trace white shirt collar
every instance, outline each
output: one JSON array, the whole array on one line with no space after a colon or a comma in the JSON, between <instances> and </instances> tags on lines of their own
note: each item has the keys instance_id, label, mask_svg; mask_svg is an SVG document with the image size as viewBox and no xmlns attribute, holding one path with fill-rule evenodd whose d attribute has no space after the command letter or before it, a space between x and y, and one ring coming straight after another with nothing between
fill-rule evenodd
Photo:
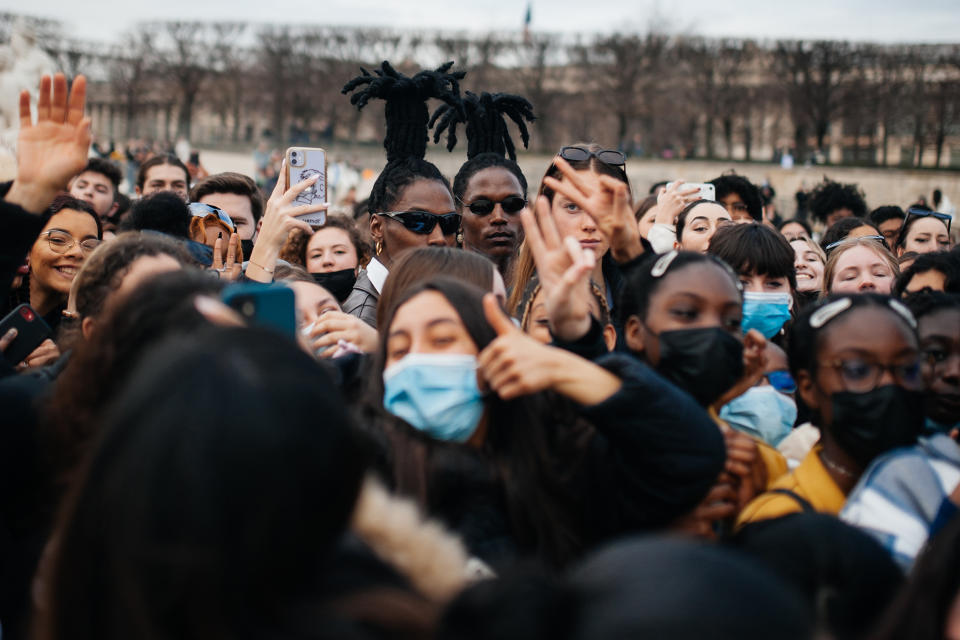
<instances>
[{"instance_id":1,"label":"white shirt collar","mask_svg":"<svg viewBox=\"0 0 960 640\"><path fill-rule=\"evenodd\" d=\"M373 286L379 295L382 291L386 279L389 273L388 269L375 257L373 257L366 266L367 276Z\"/></svg>"}]
</instances>

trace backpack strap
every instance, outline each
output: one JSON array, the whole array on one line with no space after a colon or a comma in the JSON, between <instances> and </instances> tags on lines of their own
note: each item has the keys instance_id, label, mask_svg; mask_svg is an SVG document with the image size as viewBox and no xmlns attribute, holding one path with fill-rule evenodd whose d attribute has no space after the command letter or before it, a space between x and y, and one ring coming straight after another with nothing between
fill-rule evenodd
<instances>
[{"instance_id":1,"label":"backpack strap","mask_svg":"<svg viewBox=\"0 0 960 640\"><path fill-rule=\"evenodd\" d=\"M787 496L793 499L800 506L803 513L816 513L816 509L812 506L810 502L793 491L785 488L776 488L768 490L769 492Z\"/></svg>"}]
</instances>

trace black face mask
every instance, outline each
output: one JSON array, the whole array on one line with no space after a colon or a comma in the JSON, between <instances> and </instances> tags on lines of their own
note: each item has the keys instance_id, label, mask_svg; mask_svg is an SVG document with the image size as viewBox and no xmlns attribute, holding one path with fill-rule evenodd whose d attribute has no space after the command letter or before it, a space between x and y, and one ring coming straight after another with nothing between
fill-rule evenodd
<instances>
[{"instance_id":1,"label":"black face mask","mask_svg":"<svg viewBox=\"0 0 960 640\"><path fill-rule=\"evenodd\" d=\"M820 291L807 291L805 292L797 291L796 294L797 299L800 309L806 308L806 307L816 303L820 296Z\"/></svg>"},{"instance_id":2,"label":"black face mask","mask_svg":"<svg viewBox=\"0 0 960 640\"><path fill-rule=\"evenodd\" d=\"M331 292L340 303L344 302L352 290L356 281L356 275L354 269L345 269L340 271L320 273L311 273L316 283Z\"/></svg>"},{"instance_id":3,"label":"black face mask","mask_svg":"<svg viewBox=\"0 0 960 640\"><path fill-rule=\"evenodd\" d=\"M243 254L245 260L249 260L253 250L254 245L254 241L251 239L241 239L240 241L241 247Z\"/></svg>"},{"instance_id":4,"label":"black face mask","mask_svg":"<svg viewBox=\"0 0 960 640\"><path fill-rule=\"evenodd\" d=\"M897 385L885 385L864 393L838 392L831 395L833 416L830 431L842 449L864 468L877 456L894 448L914 444L924 424L922 392L909 390Z\"/></svg>"},{"instance_id":5,"label":"black face mask","mask_svg":"<svg viewBox=\"0 0 960 640\"><path fill-rule=\"evenodd\" d=\"M659 373L694 397L701 406L707 407L733 386L742 375L744 368L742 343L729 333L718 327L666 331L659 334L660 360L657 369Z\"/></svg>"}]
</instances>

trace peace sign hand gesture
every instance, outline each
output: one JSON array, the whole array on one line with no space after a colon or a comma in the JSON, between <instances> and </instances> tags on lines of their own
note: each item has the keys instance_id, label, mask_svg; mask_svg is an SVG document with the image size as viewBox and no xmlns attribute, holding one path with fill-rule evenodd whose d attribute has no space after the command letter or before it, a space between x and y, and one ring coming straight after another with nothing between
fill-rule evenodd
<instances>
[{"instance_id":1,"label":"peace sign hand gesture","mask_svg":"<svg viewBox=\"0 0 960 640\"><path fill-rule=\"evenodd\" d=\"M534 258L552 333L556 337L567 342L576 341L588 332L591 324L590 301L592 294L590 286L590 275L595 267L596 257L592 251L582 248L574 237L561 238L546 197L540 196L536 203L536 214L529 209L521 211L521 219L527 243Z\"/></svg>"},{"instance_id":2,"label":"peace sign hand gesture","mask_svg":"<svg viewBox=\"0 0 960 640\"><path fill-rule=\"evenodd\" d=\"M643 248L631 201L628 187L625 183L610 176L575 171L563 158L557 157L554 163L566 180L561 181L549 176L544 179L544 185L562 194L590 215L609 242L612 256L619 262L627 262L643 253Z\"/></svg>"}]
</instances>

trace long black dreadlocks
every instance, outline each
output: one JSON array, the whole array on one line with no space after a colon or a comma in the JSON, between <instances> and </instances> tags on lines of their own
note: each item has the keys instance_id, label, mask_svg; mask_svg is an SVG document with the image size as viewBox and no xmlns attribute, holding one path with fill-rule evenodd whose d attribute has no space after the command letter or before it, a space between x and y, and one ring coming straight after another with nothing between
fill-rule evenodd
<instances>
[{"instance_id":1,"label":"long black dreadlocks","mask_svg":"<svg viewBox=\"0 0 960 640\"><path fill-rule=\"evenodd\" d=\"M508 130L505 116L510 118L518 127L524 147L529 146L529 133L526 122L536 120L531 103L521 96L501 93L491 94L483 91L480 95L467 91L460 110L448 104L441 105L434 113L429 124L435 126L434 143L438 142L445 130L447 134L447 149L452 151L457 142L456 129L459 124L465 124L468 143L467 155L468 160L459 170L454 180L453 193L459 202L462 198L470 179L481 170L492 167L502 167L515 174L525 194L528 183L516 162L516 148Z\"/></svg>"},{"instance_id":2,"label":"long black dreadlocks","mask_svg":"<svg viewBox=\"0 0 960 640\"><path fill-rule=\"evenodd\" d=\"M467 158L471 159L483 153L495 153L501 156L508 155L511 160L516 161L515 146L508 132L504 116L507 116L517 124L525 149L529 143L529 133L525 121L535 121L532 104L521 96L501 93L492 94L485 92L478 95L468 91L459 108L451 104L442 105L435 111L430 121L430 127L435 125L434 142L438 142L443 132L447 130L448 136L447 149L451 152L457 143L456 130L458 124L465 123L468 141Z\"/></svg>"},{"instance_id":3,"label":"long black dreadlocks","mask_svg":"<svg viewBox=\"0 0 960 640\"><path fill-rule=\"evenodd\" d=\"M455 110L462 109L459 92L459 82L466 73L462 71L449 72L454 62L448 62L432 71L424 70L409 78L397 71L386 60L372 74L361 67L361 74L347 83L342 90L343 95L358 89L350 98L351 103L361 110L373 97L385 100L386 134L384 144L387 154L387 163L372 189L369 201L370 213L388 211L400 197L404 188L418 179L438 180L449 188L447 181L436 166L424 160L428 138L429 112L427 106L427 99L437 98Z\"/></svg>"}]
</instances>

